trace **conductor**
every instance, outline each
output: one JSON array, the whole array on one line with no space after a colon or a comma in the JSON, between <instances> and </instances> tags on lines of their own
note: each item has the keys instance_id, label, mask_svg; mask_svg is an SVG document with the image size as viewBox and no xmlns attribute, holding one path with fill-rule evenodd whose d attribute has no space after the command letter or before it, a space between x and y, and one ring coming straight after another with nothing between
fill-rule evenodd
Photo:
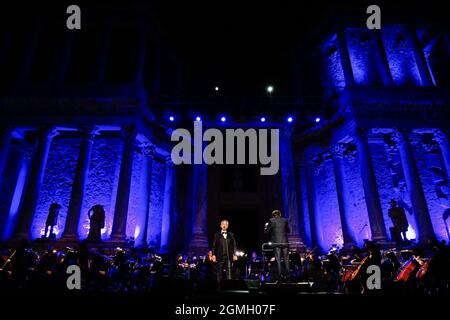
<instances>
[{"instance_id":1,"label":"conductor","mask_svg":"<svg viewBox=\"0 0 450 320\"><path fill-rule=\"evenodd\" d=\"M274 254L276 260L277 268L277 281L286 281L289 277L289 254L288 233L290 232L288 223L287 219L281 217L281 212L278 210L274 210L272 213L272 217L269 222L265 224L265 228L264 232L269 235L271 240ZM281 256L283 259L283 266L281 260ZM282 265L285 269L283 271Z\"/></svg>"}]
</instances>

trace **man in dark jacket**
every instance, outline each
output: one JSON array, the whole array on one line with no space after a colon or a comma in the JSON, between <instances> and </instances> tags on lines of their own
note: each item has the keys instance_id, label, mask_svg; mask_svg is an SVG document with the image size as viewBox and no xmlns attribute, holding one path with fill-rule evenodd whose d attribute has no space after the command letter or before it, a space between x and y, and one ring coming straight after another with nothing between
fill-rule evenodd
<instances>
[{"instance_id":1,"label":"man in dark jacket","mask_svg":"<svg viewBox=\"0 0 450 320\"><path fill-rule=\"evenodd\" d=\"M265 233L270 235L270 240L272 243L273 250L277 265L278 280L282 279L284 280L289 277L289 254L288 233L290 232L288 223L287 219L281 217L281 212L278 210L274 210L272 213L272 217L269 221L265 226ZM283 258L284 273L283 271L281 261L281 256Z\"/></svg>"},{"instance_id":2,"label":"man in dark jacket","mask_svg":"<svg viewBox=\"0 0 450 320\"><path fill-rule=\"evenodd\" d=\"M220 224L221 230L215 233L213 242L212 251L212 260L215 264L216 262L217 279L219 283L222 278L222 274L224 267L227 272L227 279L231 279L231 269L232 261L237 261L236 250L236 242L233 233L227 231L229 224L228 220L222 220Z\"/></svg>"},{"instance_id":3,"label":"man in dark jacket","mask_svg":"<svg viewBox=\"0 0 450 320\"><path fill-rule=\"evenodd\" d=\"M406 216L405 211L402 207L398 206L397 201L393 199L391 199L391 206L388 211L388 214L391 219L394 226L395 231L399 237L400 235L403 237L403 241L408 241L406 234L409 224Z\"/></svg>"}]
</instances>

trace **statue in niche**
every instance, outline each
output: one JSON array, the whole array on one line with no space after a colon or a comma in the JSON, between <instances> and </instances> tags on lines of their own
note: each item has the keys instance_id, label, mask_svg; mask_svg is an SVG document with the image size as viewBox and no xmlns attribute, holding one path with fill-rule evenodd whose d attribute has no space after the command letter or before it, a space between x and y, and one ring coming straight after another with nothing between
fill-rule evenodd
<instances>
[{"instance_id":1,"label":"statue in niche","mask_svg":"<svg viewBox=\"0 0 450 320\"><path fill-rule=\"evenodd\" d=\"M88 215L90 222L90 226L89 230L88 237L87 239L91 241L100 241L101 239L101 231L105 226L105 211L103 206L98 204L91 207L92 208L88 211Z\"/></svg>"},{"instance_id":2,"label":"statue in niche","mask_svg":"<svg viewBox=\"0 0 450 320\"><path fill-rule=\"evenodd\" d=\"M403 241L409 241L406 236L406 234L409 225L404 208L397 205L397 200L391 199L391 206L388 211L388 214L391 219L394 226L391 230L393 240L400 243L403 237Z\"/></svg>"},{"instance_id":3,"label":"statue in niche","mask_svg":"<svg viewBox=\"0 0 450 320\"><path fill-rule=\"evenodd\" d=\"M49 208L49 212L46 221L44 236L44 238L54 239L56 236L53 231L55 226L57 225L59 213L62 206L57 203L52 203Z\"/></svg>"}]
</instances>

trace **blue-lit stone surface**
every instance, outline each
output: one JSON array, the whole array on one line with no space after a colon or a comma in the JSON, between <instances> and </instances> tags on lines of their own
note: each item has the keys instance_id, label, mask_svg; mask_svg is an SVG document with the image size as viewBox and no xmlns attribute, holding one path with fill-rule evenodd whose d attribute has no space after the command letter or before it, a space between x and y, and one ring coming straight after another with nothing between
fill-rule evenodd
<instances>
[{"instance_id":1,"label":"blue-lit stone surface","mask_svg":"<svg viewBox=\"0 0 450 320\"><path fill-rule=\"evenodd\" d=\"M342 231L339 214L339 209L336 191L336 186L334 176L333 164L331 160L326 160L322 165L316 177L317 199L318 206L317 215L317 222L316 227L319 244L322 250L327 250L334 244L341 246L343 245Z\"/></svg>"},{"instance_id":2,"label":"blue-lit stone surface","mask_svg":"<svg viewBox=\"0 0 450 320\"><path fill-rule=\"evenodd\" d=\"M81 139L75 139L55 137L52 142L48 156L47 164L42 185L35 215L31 230L32 238L38 238L44 233L45 225L49 209L51 203L55 202L61 205L60 216L59 214L58 223L54 230L57 237L61 236L62 231L65 225L65 220L69 203L78 155Z\"/></svg>"}]
</instances>

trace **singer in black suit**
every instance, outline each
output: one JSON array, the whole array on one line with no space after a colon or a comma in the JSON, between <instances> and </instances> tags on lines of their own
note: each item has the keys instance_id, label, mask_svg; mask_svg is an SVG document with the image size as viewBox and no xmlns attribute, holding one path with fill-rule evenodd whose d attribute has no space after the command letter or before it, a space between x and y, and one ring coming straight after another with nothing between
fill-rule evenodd
<instances>
[{"instance_id":1,"label":"singer in black suit","mask_svg":"<svg viewBox=\"0 0 450 320\"><path fill-rule=\"evenodd\" d=\"M213 242L212 251L213 255L212 260L216 265L217 279L219 283L222 279L222 273L225 268L227 272L227 280L231 279L231 272L232 262L237 260L236 251L236 241L234 236L232 232L227 231L229 224L228 220L222 220L220 226L221 230L215 233Z\"/></svg>"},{"instance_id":2,"label":"singer in black suit","mask_svg":"<svg viewBox=\"0 0 450 320\"><path fill-rule=\"evenodd\" d=\"M290 231L289 228L288 220L281 217L281 212L278 210L274 210L272 213L272 217L266 225L264 230L266 234L270 235L270 241L272 242L272 246L277 265L277 280L286 279L289 277L289 252L288 235ZM282 268L281 257L283 258L284 273Z\"/></svg>"}]
</instances>

